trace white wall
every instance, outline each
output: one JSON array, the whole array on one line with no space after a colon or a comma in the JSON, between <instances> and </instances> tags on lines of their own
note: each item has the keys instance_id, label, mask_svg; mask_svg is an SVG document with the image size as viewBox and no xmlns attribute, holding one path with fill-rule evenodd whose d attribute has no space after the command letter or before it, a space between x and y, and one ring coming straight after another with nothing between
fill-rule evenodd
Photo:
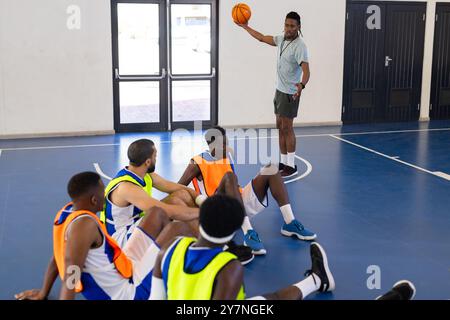
<instances>
[{"instance_id":1,"label":"white wall","mask_svg":"<svg viewBox=\"0 0 450 320\"><path fill-rule=\"evenodd\" d=\"M252 10L252 16L249 25L264 34L274 35L283 34L285 16L290 11L297 11L301 15L304 39L308 47L310 58L311 80L302 96L300 114L297 123L316 123L341 122L343 80L343 71L346 0L296 0L272 1L246 0ZM244 30L236 26L231 19L231 9L236 1L220 1L220 37L219 116L219 123L224 126L257 125L273 124L274 119L272 102L275 90L276 72L276 48L260 43L254 39Z\"/></svg>"},{"instance_id":2,"label":"white wall","mask_svg":"<svg viewBox=\"0 0 450 320\"><path fill-rule=\"evenodd\" d=\"M11 135L105 131L111 131L113 127L112 86L111 73L112 65L110 0L0 0L0 134ZM81 30L71 31L65 26L69 15L65 12L70 4L77 4L81 9Z\"/></svg>"},{"instance_id":3,"label":"white wall","mask_svg":"<svg viewBox=\"0 0 450 320\"><path fill-rule=\"evenodd\" d=\"M65 134L77 132L109 132L113 130L113 97L111 73L112 65L110 0L0 0L0 137L15 135ZM303 19L303 34L310 51L311 81L302 96L300 116L296 124L340 123L341 115L346 0L286 0L278 1L244 0L251 6L253 13L250 25L261 32L274 35L282 33L285 14L292 10L298 11ZM226 126L267 125L274 123L272 102L275 88L276 66L276 49L258 42L231 21L231 8L237 1L219 1L220 14L219 77L219 124ZM435 0L428 0L423 78L421 119L428 119L429 109L434 32ZM67 15L66 10L71 3L81 7L81 30L71 31L66 28Z\"/></svg>"},{"instance_id":4,"label":"white wall","mask_svg":"<svg viewBox=\"0 0 450 320\"><path fill-rule=\"evenodd\" d=\"M283 29L284 16L291 10L299 12L302 17L304 39L310 52L311 79L307 89L303 92L300 109L300 115L295 124L306 125L341 122L344 56L345 22L346 0L285 0L274 3L270 1L247 0L252 10L251 27L265 34L280 34ZM276 71L276 49L259 43L233 24L229 14L235 1L221 1L220 17L220 36L219 123L225 126L238 126L250 124L259 125L273 124L274 120L272 100L274 94ZM427 15L420 119L429 121L429 113L434 35L436 2L450 2L450 0L431 0L425 1L411 0L421 2L427 2Z\"/></svg>"}]
</instances>

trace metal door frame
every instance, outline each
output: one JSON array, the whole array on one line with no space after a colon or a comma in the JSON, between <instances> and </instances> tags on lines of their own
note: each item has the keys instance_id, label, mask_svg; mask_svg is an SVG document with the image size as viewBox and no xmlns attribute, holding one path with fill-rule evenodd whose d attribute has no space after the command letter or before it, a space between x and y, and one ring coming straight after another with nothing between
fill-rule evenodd
<instances>
[{"instance_id":1,"label":"metal door frame","mask_svg":"<svg viewBox=\"0 0 450 320\"><path fill-rule=\"evenodd\" d=\"M194 121L180 122L172 122L172 104L171 81L182 80L208 80L211 82L210 105L210 121L202 121L202 128L208 128L218 123L218 90L219 54L218 50L219 46L219 23L218 0L111 0L111 8L112 48L112 69L114 113L114 128L116 132L132 132L165 131L179 128L194 129ZM150 76L132 75L122 76L118 73L119 63L118 40L118 26L117 3L140 3L159 4L159 18L160 24L159 33L160 45L159 49L160 61L160 75ZM211 74L201 75L171 75L171 46L170 42L171 26L170 4L206 4L211 5ZM124 124L120 123L120 95L119 84L123 81L160 81L160 123L138 123Z\"/></svg>"}]
</instances>

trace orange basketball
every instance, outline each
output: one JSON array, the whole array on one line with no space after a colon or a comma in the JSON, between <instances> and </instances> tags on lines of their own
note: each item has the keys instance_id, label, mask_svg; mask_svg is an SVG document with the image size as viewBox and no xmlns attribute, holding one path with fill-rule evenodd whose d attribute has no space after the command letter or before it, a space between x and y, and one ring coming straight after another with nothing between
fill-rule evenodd
<instances>
[{"instance_id":1,"label":"orange basketball","mask_svg":"<svg viewBox=\"0 0 450 320\"><path fill-rule=\"evenodd\" d=\"M234 21L235 22L239 24L246 24L249 20L251 16L251 10L249 6L247 4L243 3L238 3L233 7L232 12L232 17Z\"/></svg>"}]
</instances>

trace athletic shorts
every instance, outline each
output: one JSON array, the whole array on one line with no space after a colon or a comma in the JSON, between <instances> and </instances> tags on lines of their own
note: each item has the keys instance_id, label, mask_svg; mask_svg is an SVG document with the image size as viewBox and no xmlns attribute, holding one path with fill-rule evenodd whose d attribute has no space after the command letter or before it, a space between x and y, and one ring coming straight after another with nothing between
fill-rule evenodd
<instances>
[{"instance_id":1,"label":"athletic shorts","mask_svg":"<svg viewBox=\"0 0 450 320\"><path fill-rule=\"evenodd\" d=\"M123 251L128 258L132 261L133 267L133 285L136 287L134 296L129 298L136 300L147 300L150 296L152 272L160 249L155 240L137 225L123 248Z\"/></svg>"},{"instance_id":2,"label":"athletic shorts","mask_svg":"<svg viewBox=\"0 0 450 320\"><path fill-rule=\"evenodd\" d=\"M242 197L244 205L247 215L250 219L265 209L268 205L268 198L266 193L265 197L262 202L260 202L253 188L253 181L250 181L244 188L242 193Z\"/></svg>"},{"instance_id":3,"label":"athletic shorts","mask_svg":"<svg viewBox=\"0 0 450 320\"><path fill-rule=\"evenodd\" d=\"M117 228L115 233L111 235L121 248L125 247L129 239L138 225L139 225L142 219L141 217L140 219L126 227Z\"/></svg>"},{"instance_id":4,"label":"athletic shorts","mask_svg":"<svg viewBox=\"0 0 450 320\"><path fill-rule=\"evenodd\" d=\"M299 106L300 98L294 99L292 95L281 92L278 90L276 90L274 101L274 113L279 116L288 118L293 119L297 117L298 115Z\"/></svg>"}]
</instances>

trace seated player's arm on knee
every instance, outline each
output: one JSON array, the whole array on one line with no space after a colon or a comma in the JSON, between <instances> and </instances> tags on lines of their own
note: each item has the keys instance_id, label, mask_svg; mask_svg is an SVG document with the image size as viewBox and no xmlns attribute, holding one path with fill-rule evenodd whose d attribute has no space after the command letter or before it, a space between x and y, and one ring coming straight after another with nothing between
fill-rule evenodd
<instances>
[{"instance_id":1,"label":"seated player's arm on knee","mask_svg":"<svg viewBox=\"0 0 450 320\"><path fill-rule=\"evenodd\" d=\"M180 190L184 190L188 188L184 185L177 183L173 182L163 178L155 173L152 173L151 175L153 183L153 187L162 192L164 192L170 194Z\"/></svg>"},{"instance_id":2,"label":"seated player's arm on knee","mask_svg":"<svg viewBox=\"0 0 450 320\"><path fill-rule=\"evenodd\" d=\"M176 220L180 221L187 222L195 220L199 218L199 208L193 208L184 206L176 205L171 205L160 202L162 204L161 207L163 209L167 212L167 214L172 220Z\"/></svg>"},{"instance_id":3,"label":"seated player's arm on knee","mask_svg":"<svg viewBox=\"0 0 450 320\"><path fill-rule=\"evenodd\" d=\"M156 206L160 207L164 209L161 202L151 197L140 187L132 183L128 182L124 182L119 185L115 191L114 189L112 197L113 201L117 199L125 203L131 204L139 208L144 211L149 211L152 207Z\"/></svg>"},{"instance_id":4,"label":"seated player's arm on knee","mask_svg":"<svg viewBox=\"0 0 450 320\"><path fill-rule=\"evenodd\" d=\"M83 269L89 250L94 247L98 247L103 241L103 237L100 232L97 224L92 218L83 218L72 222L67 231L67 238L65 251L64 264L66 269L64 273L64 279L62 285L60 296L60 300L70 300L75 298L75 284L80 281Z\"/></svg>"},{"instance_id":5,"label":"seated player's arm on knee","mask_svg":"<svg viewBox=\"0 0 450 320\"><path fill-rule=\"evenodd\" d=\"M196 164L192 159L179 180L178 183L186 186L190 184L194 178L197 178L201 173L201 172L197 164Z\"/></svg>"},{"instance_id":6,"label":"seated player's arm on knee","mask_svg":"<svg viewBox=\"0 0 450 320\"><path fill-rule=\"evenodd\" d=\"M214 291L212 296L212 300L236 300L237 297L243 283L244 275L244 269L241 264L238 260L231 260L217 275L215 281Z\"/></svg>"},{"instance_id":7,"label":"seated player's arm on knee","mask_svg":"<svg viewBox=\"0 0 450 320\"><path fill-rule=\"evenodd\" d=\"M183 206L175 205L170 205L162 202L151 197L140 187L132 183L122 183L116 190L116 195L122 199L124 199L128 202L141 209L142 211L147 212L154 207L159 207L165 211L169 218L182 221L189 221L197 219L199 215L199 211L198 208L191 208Z\"/></svg>"}]
</instances>

